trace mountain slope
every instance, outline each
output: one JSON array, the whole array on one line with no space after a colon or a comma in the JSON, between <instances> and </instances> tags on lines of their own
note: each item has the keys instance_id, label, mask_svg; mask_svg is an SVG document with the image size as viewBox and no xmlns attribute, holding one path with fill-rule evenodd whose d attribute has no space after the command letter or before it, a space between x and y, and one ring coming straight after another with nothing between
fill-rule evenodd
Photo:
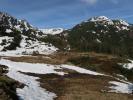
<instances>
[{"instance_id":1,"label":"mountain slope","mask_svg":"<svg viewBox=\"0 0 133 100\"><path fill-rule=\"evenodd\" d=\"M35 53L40 54L53 52L57 50L57 48L56 48L50 44L42 42L41 39L47 35L42 32L42 31L36 28L35 28L26 21L24 20L18 20L15 18L6 13L4 13L0 12L0 51L3 51L0 53L1 55L8 54L6 55L19 54L31 54ZM5 51L7 52L4 52Z\"/></svg>"},{"instance_id":2,"label":"mountain slope","mask_svg":"<svg viewBox=\"0 0 133 100\"><path fill-rule=\"evenodd\" d=\"M23 86L20 88L16 87L13 80L14 86L11 81L11 83L7 81L9 79L1 79L0 83L3 82L1 86L5 84L9 85L9 91L13 89L14 96L20 97L20 99L27 100L27 99L38 100L43 100L41 99L49 100L53 100L54 98L57 100L67 100L65 99L74 100L80 99L83 100L93 99L96 100L108 100L106 99L115 100L132 100L133 84L130 82L133 82L133 61L122 57L128 57L133 57L133 26L122 20L112 20L104 16L94 17L77 25L70 30L56 29L44 29L42 30L35 28L26 21L24 20L19 20L5 13L0 13L0 52L1 58L0 60L1 68L6 67L8 71L7 73L3 73L4 69L0 70L2 73L1 77L4 76L9 77L22 83ZM30 54L30 56L22 56L16 57L16 55L27 55ZM50 54L58 50L63 51ZM0 96L4 96L1 93L1 87L0 92ZM4 56L10 56L12 57L1 57ZM112 55L110 55L102 53L108 53ZM120 57L114 55L124 56ZM42 53L44 55L38 55ZM4 94L8 97L8 94ZM31 56L33 54L36 56ZM10 84L14 87L10 86Z\"/></svg>"},{"instance_id":3,"label":"mountain slope","mask_svg":"<svg viewBox=\"0 0 133 100\"><path fill-rule=\"evenodd\" d=\"M0 48L1 54L5 54L4 50L5 51L7 51L11 53L22 54L30 54L37 53L35 54L51 53L59 49L59 50L68 51L70 50L88 52L88 51L92 51L100 53L106 53L120 56L125 57L129 57L133 58L133 25L128 23L127 22L120 19L117 19L113 20L106 17L105 16L93 17L86 21L84 21L79 24L68 30L64 30L60 28L56 29L38 29L29 24L27 21L23 20L18 20L15 18L6 13L4 13L0 12ZM13 51L16 50L18 51Z\"/></svg>"},{"instance_id":4,"label":"mountain slope","mask_svg":"<svg viewBox=\"0 0 133 100\"><path fill-rule=\"evenodd\" d=\"M104 16L99 16L101 17L95 17L81 23L77 25L71 29L63 32L62 35L64 35L64 36L66 40L63 41L66 41L67 39L67 47L69 44L70 49L76 51L92 51L102 53L107 53L120 56L127 57L132 57L133 59L133 26L122 20L112 20Z\"/></svg>"}]
</instances>

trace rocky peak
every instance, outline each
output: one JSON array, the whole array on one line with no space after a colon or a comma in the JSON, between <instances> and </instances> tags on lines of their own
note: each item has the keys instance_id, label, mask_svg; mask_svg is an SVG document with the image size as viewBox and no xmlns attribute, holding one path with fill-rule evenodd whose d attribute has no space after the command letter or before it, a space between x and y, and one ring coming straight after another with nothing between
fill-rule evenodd
<instances>
[{"instance_id":1,"label":"rocky peak","mask_svg":"<svg viewBox=\"0 0 133 100\"><path fill-rule=\"evenodd\" d=\"M97 16L99 17L94 17L90 18L90 20L88 21L97 23L106 24L113 25L114 24L112 20L105 16Z\"/></svg>"}]
</instances>

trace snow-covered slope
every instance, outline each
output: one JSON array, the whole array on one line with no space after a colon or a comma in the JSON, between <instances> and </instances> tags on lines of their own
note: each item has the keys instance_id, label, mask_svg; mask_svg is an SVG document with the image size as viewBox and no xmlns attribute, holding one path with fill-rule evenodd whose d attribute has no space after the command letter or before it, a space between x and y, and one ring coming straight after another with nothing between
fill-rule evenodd
<instances>
[{"instance_id":1,"label":"snow-covered slope","mask_svg":"<svg viewBox=\"0 0 133 100\"><path fill-rule=\"evenodd\" d=\"M39 54L48 54L56 51L57 49L49 43L46 43L42 41L44 39L41 39L47 35L43 33L43 32L29 24L26 20L19 20L9 15L10 14L0 12L0 54L3 55L8 55L6 56L13 55L23 55L36 53ZM49 31L48 32L52 34L56 34L64 30L61 29L53 29Z\"/></svg>"},{"instance_id":2,"label":"snow-covered slope","mask_svg":"<svg viewBox=\"0 0 133 100\"><path fill-rule=\"evenodd\" d=\"M113 21L105 16L101 16L97 17L93 17L88 21L95 22L100 22L104 24L113 25L114 24Z\"/></svg>"},{"instance_id":3,"label":"snow-covered slope","mask_svg":"<svg viewBox=\"0 0 133 100\"><path fill-rule=\"evenodd\" d=\"M28 37L23 35L22 34L22 39L20 43L20 47L17 47L16 50L10 50L2 51L0 53L1 56L18 56L25 55L40 54L49 54L54 52L58 50L56 47L52 46L52 44L48 44L43 42L41 42L35 39L36 40L28 40ZM12 38L6 37L1 37L2 40L3 38L7 40L9 42L12 41ZM2 46L0 46L0 47L1 50L5 47L3 46L7 46L10 44L8 43L6 45Z\"/></svg>"}]
</instances>

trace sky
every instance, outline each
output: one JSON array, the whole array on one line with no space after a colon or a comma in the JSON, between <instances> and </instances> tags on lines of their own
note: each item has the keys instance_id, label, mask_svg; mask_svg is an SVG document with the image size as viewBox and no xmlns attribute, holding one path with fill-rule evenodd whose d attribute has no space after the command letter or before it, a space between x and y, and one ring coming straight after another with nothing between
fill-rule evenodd
<instances>
[{"instance_id":1,"label":"sky","mask_svg":"<svg viewBox=\"0 0 133 100\"><path fill-rule=\"evenodd\" d=\"M67 29L71 28L75 25L94 16L106 16L112 19L118 19L120 18L126 20L131 23L133 23L133 0L0 0L0 11L2 12L6 12L15 17L19 19L24 19L28 21L31 24L36 27L43 28L63 28Z\"/></svg>"}]
</instances>

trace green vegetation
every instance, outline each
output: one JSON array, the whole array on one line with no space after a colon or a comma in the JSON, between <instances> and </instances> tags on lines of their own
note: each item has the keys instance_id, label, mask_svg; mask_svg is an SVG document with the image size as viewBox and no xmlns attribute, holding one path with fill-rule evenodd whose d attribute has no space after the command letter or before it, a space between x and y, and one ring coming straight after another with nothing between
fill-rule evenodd
<instances>
[{"instance_id":1,"label":"green vegetation","mask_svg":"<svg viewBox=\"0 0 133 100\"><path fill-rule=\"evenodd\" d=\"M65 40L64 36L52 35L48 35L41 40L44 42L45 42L53 44L53 45L61 50L65 50L66 46L67 46L67 42Z\"/></svg>"},{"instance_id":2,"label":"green vegetation","mask_svg":"<svg viewBox=\"0 0 133 100\"><path fill-rule=\"evenodd\" d=\"M121 66L116 68L119 70L120 70L121 74L125 76L128 80L133 81L133 68L131 69L124 68Z\"/></svg>"},{"instance_id":3,"label":"green vegetation","mask_svg":"<svg viewBox=\"0 0 133 100\"><path fill-rule=\"evenodd\" d=\"M116 55L123 57L129 57L133 58L133 36L131 36L132 32L130 29L130 31L126 30L122 30L118 31L119 30L115 27L117 26L110 25L106 26L101 24L98 24L96 27L96 24L92 22L86 22L88 23L83 23L74 27L73 29L68 32L68 41L72 49L80 51L94 51L98 53L106 53Z\"/></svg>"}]
</instances>

